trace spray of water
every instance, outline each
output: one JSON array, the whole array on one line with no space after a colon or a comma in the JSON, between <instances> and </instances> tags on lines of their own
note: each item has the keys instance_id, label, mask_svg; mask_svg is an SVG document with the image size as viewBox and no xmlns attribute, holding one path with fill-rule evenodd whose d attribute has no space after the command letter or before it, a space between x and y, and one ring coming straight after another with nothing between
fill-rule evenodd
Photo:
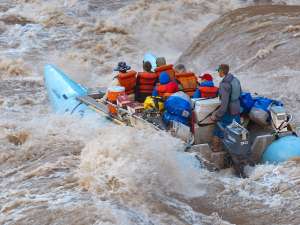
<instances>
[{"instance_id":1,"label":"spray of water","mask_svg":"<svg viewBox=\"0 0 300 225\"><path fill-rule=\"evenodd\" d=\"M145 51L151 51L160 56L165 56L169 62L174 63L178 57L193 41L206 25L232 9L258 3L251 1L225 0L203 1L190 0L158 1L141 0L137 1L82 1L78 0L66 1L59 0L41 1L16 0L0 2L0 111L1 115L0 122L0 220L0 224L229 224L223 220L238 224L265 224L277 218L277 224L296 223L299 201L299 168L296 161L277 166L263 165L247 169L249 179L241 180L233 176L230 169L217 173L212 173L189 164L191 160L183 151L183 143L163 133L156 133L150 130L136 130L132 128L113 125L106 122L88 118L82 120L68 115L53 115L43 86L42 73L44 63L54 63L71 75L73 79L91 87L95 87L109 84L112 77L112 69L119 60L125 60L137 70L141 70L141 59ZM285 93L273 92L272 84L268 83L267 77L274 76L273 72L264 72L264 76L259 84L247 76L251 70L241 73L241 78L247 88L262 93L270 94L287 101L291 111L294 107ZM293 86L296 81L297 70L289 70L287 86L291 86L290 93L297 94L297 87ZM271 47L257 53L258 58L267 57L273 49ZM281 79L287 70L282 69L275 73L276 78ZM289 27L289 31L297 37L297 27ZM280 3L298 4L296 1L280 1ZM282 210L282 217L278 219L278 210Z\"/></svg>"}]
</instances>

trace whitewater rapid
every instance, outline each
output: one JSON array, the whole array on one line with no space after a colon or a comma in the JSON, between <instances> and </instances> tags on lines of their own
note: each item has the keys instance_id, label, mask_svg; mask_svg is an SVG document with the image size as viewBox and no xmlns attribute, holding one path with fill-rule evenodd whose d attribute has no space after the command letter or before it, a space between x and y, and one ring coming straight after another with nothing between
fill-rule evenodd
<instances>
[{"instance_id":1,"label":"whitewater rapid","mask_svg":"<svg viewBox=\"0 0 300 225\"><path fill-rule=\"evenodd\" d=\"M77 81L91 88L108 85L112 78L112 69L118 61L124 60L137 70L141 70L141 63L144 52L150 51L159 56L165 56L169 62L175 63L183 53L187 54L188 47L197 41L197 37L206 26L232 10L256 4L252 1L226 0L174 0L166 1L142 0L138 1L62 0L18 0L0 2L0 187L0 224L173 224L300 224L299 203L300 168L296 160L280 165L259 165L254 168L247 168L248 179L237 179L230 169L216 173L186 165L177 159L184 149L183 143L162 133L155 134L151 131L118 126L102 122L96 123L90 118L79 120L75 117L52 114L43 82L43 66L47 63L54 63ZM238 74L249 89L266 94L273 94L285 101L299 122L299 103L291 98L291 94L297 93L298 69L289 70L287 75L282 76L284 70L264 71L263 77L257 76L258 83L247 75L252 71L247 69ZM280 79L289 76L290 92L279 95L265 77ZM278 1L272 3L297 5L298 1ZM196 73L213 68L195 66ZM208 56L212 57L214 52L207 52Z\"/></svg>"}]
</instances>

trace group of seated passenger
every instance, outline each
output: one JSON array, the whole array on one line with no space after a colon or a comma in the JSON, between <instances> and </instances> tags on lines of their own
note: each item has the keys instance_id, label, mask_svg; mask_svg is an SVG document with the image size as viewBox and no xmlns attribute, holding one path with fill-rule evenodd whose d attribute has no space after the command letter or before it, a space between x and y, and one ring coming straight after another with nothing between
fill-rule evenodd
<instances>
[{"instance_id":1,"label":"group of seated passenger","mask_svg":"<svg viewBox=\"0 0 300 225\"><path fill-rule=\"evenodd\" d=\"M192 98L211 98L220 97L220 106L213 111L208 115L211 121L218 122L213 131L213 136L211 140L211 150L214 152L223 152L223 144L224 132L219 126L225 127L229 125L234 121L240 123L240 98L242 91L240 81L233 75L229 71L229 65L225 64L220 64L217 70L219 75L222 80L220 83L220 88L214 87L213 78L210 74L205 74L197 77L195 73L187 71L183 64L178 64L174 68L172 64L167 64L165 58L161 57L156 59L156 67L154 70L151 63L147 61L143 61L143 72L136 72L124 62L119 62L117 68L113 69L118 72L114 85L125 87L125 91L131 100L147 103L147 96L160 96L154 99L166 100L170 96L178 91L182 91ZM244 166L240 153L230 153L236 173L240 176L245 177L243 170ZM186 125L188 123L185 118L175 115L172 116L166 109L162 117L168 120L176 120Z\"/></svg>"},{"instance_id":2,"label":"group of seated passenger","mask_svg":"<svg viewBox=\"0 0 300 225\"><path fill-rule=\"evenodd\" d=\"M148 96L159 96L165 100L167 98L171 95L179 91L184 91L190 98L213 98L218 96L218 88L214 86L213 78L209 73L198 77L192 72L187 71L183 64L178 64L174 68L172 64L167 64L164 57L158 57L156 60L156 67L153 71L152 64L148 61L143 61L143 72L137 72L131 69L131 67L124 62L119 62L117 67L113 70L119 72L115 77L113 85L123 86L127 95L129 96L129 99L143 103Z\"/></svg>"}]
</instances>

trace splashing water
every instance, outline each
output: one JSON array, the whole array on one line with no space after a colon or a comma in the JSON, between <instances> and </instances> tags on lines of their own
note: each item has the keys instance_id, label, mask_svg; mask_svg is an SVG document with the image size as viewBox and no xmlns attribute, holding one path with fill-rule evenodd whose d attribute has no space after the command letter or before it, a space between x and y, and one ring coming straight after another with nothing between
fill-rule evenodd
<instances>
[{"instance_id":1,"label":"splashing water","mask_svg":"<svg viewBox=\"0 0 300 225\"><path fill-rule=\"evenodd\" d=\"M80 119L67 115L55 115L51 112L42 78L42 70L45 63L53 63L60 67L78 81L90 87L107 85L112 79L112 69L119 60L125 60L134 68L140 71L142 56L147 50L164 57L173 64L208 24L231 10L259 3L255 1L223 0L205 1L188 0L156 1L152 0L126 1L75 0L67 1L60 0L42 1L15 0L0 2L0 167L0 224L188 224L299 224L299 166L297 160L280 165L262 165L246 169L250 179L241 180L233 176L230 169L215 173L186 164L183 143L163 133L154 133L150 130L138 130L128 127L122 127L88 118ZM298 69L288 70L288 82L289 92L282 93L273 91L273 84L268 82L269 78L284 79L287 70L264 71L264 76L256 78L261 82L255 82L248 75L252 72L249 68L241 72L241 79L248 89L281 98L293 112L298 113L297 100L290 98L289 93L295 94L299 89L292 85L297 82ZM258 58L266 58L273 52L274 44L257 53ZM295 25L286 30L297 37L298 29ZM287 4L300 4L296 1L278 1L272 3ZM299 112L295 118L300 118Z\"/></svg>"}]
</instances>

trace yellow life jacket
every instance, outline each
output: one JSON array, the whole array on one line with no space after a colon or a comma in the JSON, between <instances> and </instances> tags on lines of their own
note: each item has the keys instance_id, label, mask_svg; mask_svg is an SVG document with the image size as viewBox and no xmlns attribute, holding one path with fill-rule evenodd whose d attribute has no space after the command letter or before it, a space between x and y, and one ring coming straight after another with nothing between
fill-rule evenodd
<instances>
[{"instance_id":1,"label":"yellow life jacket","mask_svg":"<svg viewBox=\"0 0 300 225\"><path fill-rule=\"evenodd\" d=\"M144 109L148 110L151 109L158 109L161 113L164 109L164 105L163 100L159 97L148 96L144 102Z\"/></svg>"}]
</instances>

